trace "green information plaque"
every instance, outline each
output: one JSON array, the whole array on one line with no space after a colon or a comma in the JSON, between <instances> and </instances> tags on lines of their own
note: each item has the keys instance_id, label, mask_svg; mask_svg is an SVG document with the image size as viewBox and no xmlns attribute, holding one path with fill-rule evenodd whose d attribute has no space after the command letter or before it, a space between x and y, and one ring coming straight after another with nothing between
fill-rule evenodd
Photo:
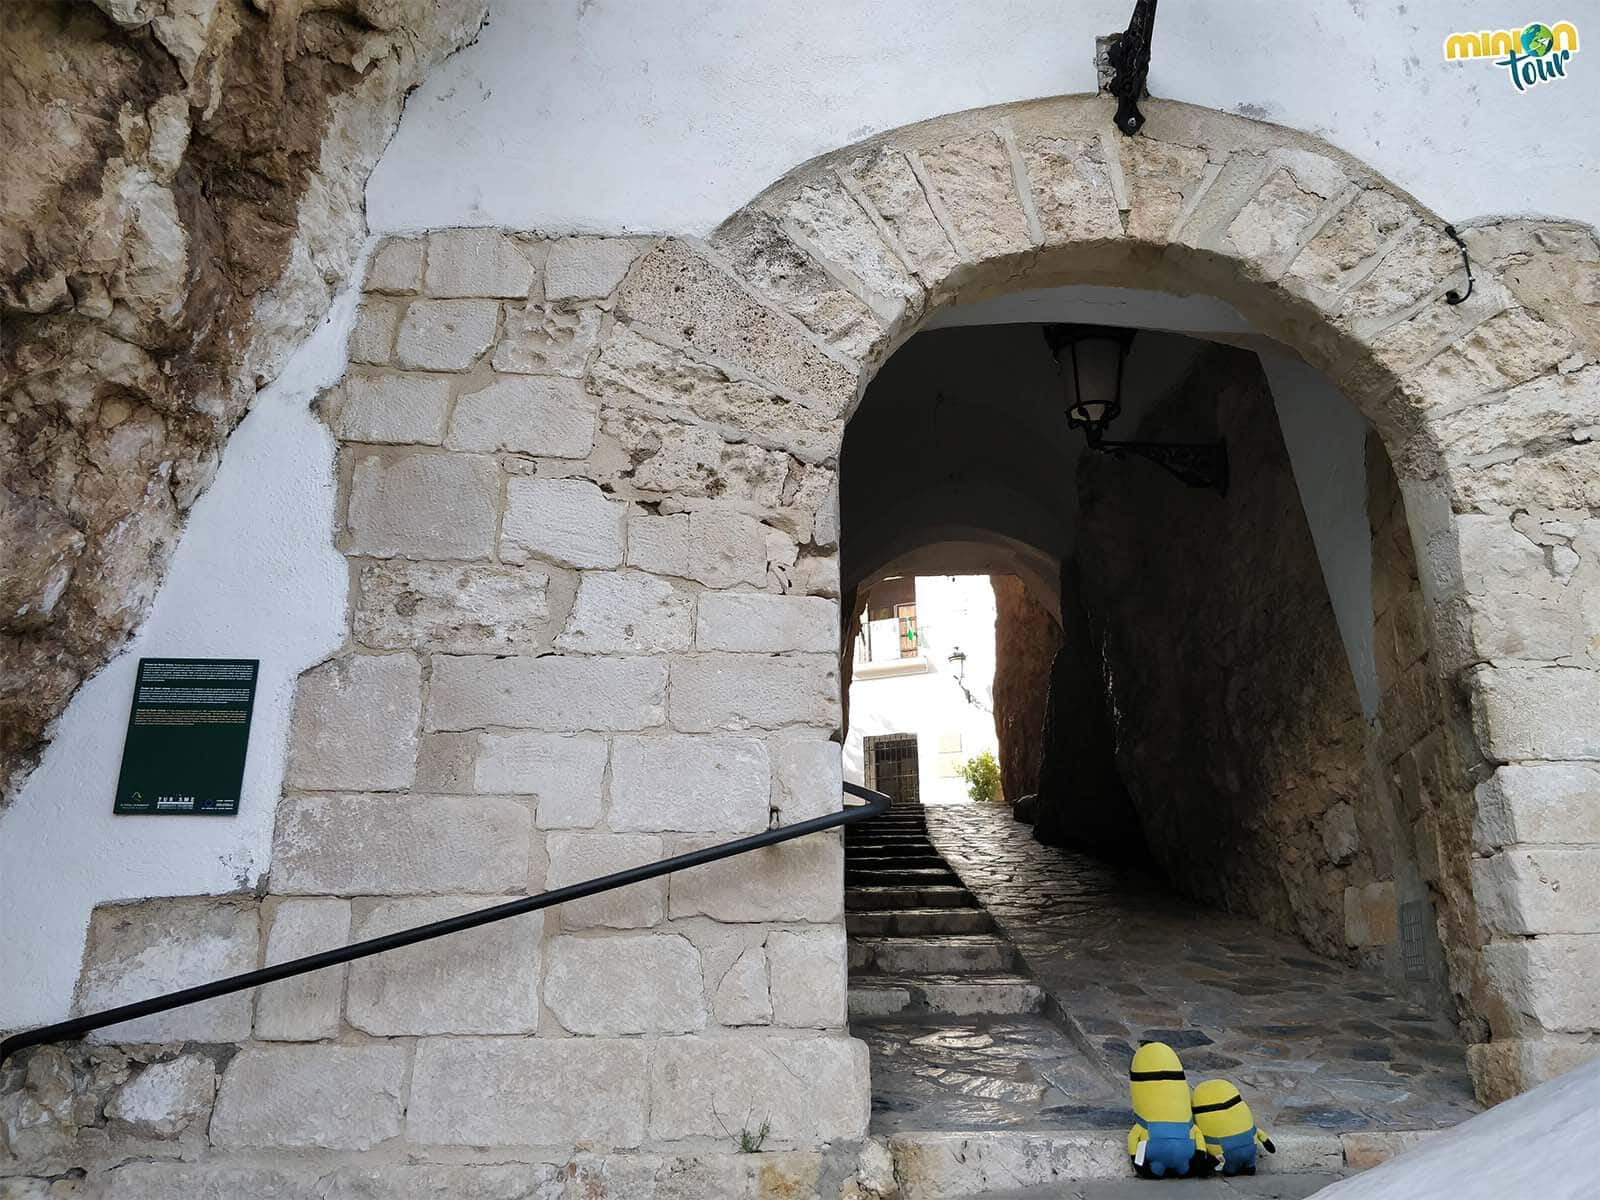
<instances>
[{"instance_id":1,"label":"green information plaque","mask_svg":"<svg viewBox=\"0 0 1600 1200\"><path fill-rule=\"evenodd\" d=\"M259 660L142 658L139 664L113 812L123 814L235 815L238 811L259 665Z\"/></svg>"}]
</instances>

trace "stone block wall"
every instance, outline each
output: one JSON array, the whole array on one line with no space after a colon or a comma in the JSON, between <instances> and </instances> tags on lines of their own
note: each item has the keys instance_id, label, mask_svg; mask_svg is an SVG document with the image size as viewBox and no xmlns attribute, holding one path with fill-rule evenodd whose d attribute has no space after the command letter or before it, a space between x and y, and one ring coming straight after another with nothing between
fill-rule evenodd
<instances>
[{"instance_id":1,"label":"stone block wall","mask_svg":"<svg viewBox=\"0 0 1600 1200\"><path fill-rule=\"evenodd\" d=\"M304 945L312 921L365 938L836 809L840 803L836 600L825 576L796 586L795 569L835 486L823 446L741 427L722 394L739 386L710 368L687 380L672 365L681 352L618 318L619 287L640 256L664 270L668 253L641 240L518 236L491 230L450 230L378 247L352 339L350 374L323 406L341 441L342 535L353 578L349 649L303 677L271 883L270 916L266 954ZM775 1142L802 1145L865 1132L865 1049L845 1038L841 847L836 834L762 852L351 966L341 1009L325 995L276 1011L273 1039L361 1035L350 1069L410 1080L380 1127L351 1134L358 1141L402 1136L425 1145L649 1146L725 1138L768 1121ZM219 1109L245 1145L292 1144L301 1135L273 1127L275 1098L295 1095L304 1051L289 1046L250 1047L221 1082ZM767 1087L803 1051L803 1083Z\"/></svg>"},{"instance_id":2,"label":"stone block wall","mask_svg":"<svg viewBox=\"0 0 1600 1200\"><path fill-rule=\"evenodd\" d=\"M824 415L729 375L617 316L629 268L669 298L692 255L633 239L541 239L486 230L452 230L382 243L373 258L344 381L318 403L340 442L339 544L351 562L350 640L338 655L301 676L266 897L154 901L97 910L79 1002L93 1008L431 921L830 811L841 805L832 443ZM90 1109L58 1118L57 1150L125 1132L112 1116L166 1079L205 1075L208 1116L183 1127L216 1155L512 1148L521 1155L666 1149L714 1157L765 1125L772 1150L863 1138L868 1114L867 1050L846 1035L842 840L831 833L115 1029L104 1040L135 1046ZM27 1073L85 1072L50 1050L28 1061ZM205 1071L164 1047L202 1045ZM747 410L781 415L749 430Z\"/></svg>"},{"instance_id":3,"label":"stone block wall","mask_svg":"<svg viewBox=\"0 0 1600 1200\"><path fill-rule=\"evenodd\" d=\"M1378 881L1345 888L1346 939L1370 964L1443 1000L1454 986L1453 1005L1471 1041L1482 1037L1481 1000L1470 987L1472 959L1480 943L1469 875L1472 747L1464 709L1440 683L1428 632L1426 603L1404 499L1387 453L1378 436L1369 435L1366 448L1368 520L1372 536L1373 642L1378 685L1377 716L1369 736L1369 765L1378 812L1373 847Z\"/></svg>"}]
</instances>

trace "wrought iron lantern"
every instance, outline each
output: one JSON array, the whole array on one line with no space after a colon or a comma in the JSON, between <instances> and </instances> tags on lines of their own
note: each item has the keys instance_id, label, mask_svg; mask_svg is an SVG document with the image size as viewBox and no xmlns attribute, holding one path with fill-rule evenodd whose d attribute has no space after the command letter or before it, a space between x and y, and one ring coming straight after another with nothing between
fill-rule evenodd
<instances>
[{"instance_id":1,"label":"wrought iron lantern","mask_svg":"<svg viewBox=\"0 0 1600 1200\"><path fill-rule=\"evenodd\" d=\"M1094 325L1053 324L1043 326L1043 332L1066 389L1066 414L1069 428L1083 428L1092 446L1099 439L1106 426L1120 414L1123 368L1135 330L1126 328Z\"/></svg>"},{"instance_id":2,"label":"wrought iron lantern","mask_svg":"<svg viewBox=\"0 0 1600 1200\"><path fill-rule=\"evenodd\" d=\"M1122 412L1122 393L1127 355L1136 331L1124 327L1072 324L1050 324L1042 327L1044 338L1061 377L1065 393L1068 428L1082 428L1090 449L1120 458L1131 454L1155 463L1191 487L1214 489L1225 496L1228 482L1228 464L1225 441L1198 443L1108 440L1104 435L1108 426Z\"/></svg>"},{"instance_id":3,"label":"wrought iron lantern","mask_svg":"<svg viewBox=\"0 0 1600 1200\"><path fill-rule=\"evenodd\" d=\"M964 685L964 674L967 657L958 645L948 657L949 662L956 673L957 682Z\"/></svg>"}]
</instances>

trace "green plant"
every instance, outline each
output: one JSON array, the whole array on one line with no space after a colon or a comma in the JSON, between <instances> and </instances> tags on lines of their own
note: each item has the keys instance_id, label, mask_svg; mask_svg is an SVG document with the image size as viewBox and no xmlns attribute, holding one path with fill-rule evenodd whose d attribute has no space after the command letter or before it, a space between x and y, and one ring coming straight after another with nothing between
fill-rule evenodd
<instances>
[{"instance_id":1,"label":"green plant","mask_svg":"<svg viewBox=\"0 0 1600 1200\"><path fill-rule=\"evenodd\" d=\"M747 1112L745 1122L735 1135L730 1132L727 1125L713 1107L714 1115L727 1136L734 1137L738 1153L754 1154L761 1151L771 1131L770 1120L765 1118L754 1132L749 1127L750 1116Z\"/></svg>"},{"instance_id":2,"label":"green plant","mask_svg":"<svg viewBox=\"0 0 1600 1200\"><path fill-rule=\"evenodd\" d=\"M753 1133L746 1127L740 1129L738 1137L738 1148L740 1153L759 1153L770 1133L770 1121L764 1119L758 1129Z\"/></svg>"},{"instance_id":3,"label":"green plant","mask_svg":"<svg viewBox=\"0 0 1600 1200\"><path fill-rule=\"evenodd\" d=\"M999 798L1001 780L999 764L992 753L987 750L958 766L958 772L967 783L970 798L976 802L994 801Z\"/></svg>"}]
</instances>

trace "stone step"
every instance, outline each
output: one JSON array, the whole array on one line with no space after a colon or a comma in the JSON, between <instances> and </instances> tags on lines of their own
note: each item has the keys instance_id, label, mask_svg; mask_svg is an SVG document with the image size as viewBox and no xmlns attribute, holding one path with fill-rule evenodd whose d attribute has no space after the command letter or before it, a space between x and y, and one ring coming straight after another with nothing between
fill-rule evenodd
<instances>
[{"instance_id":1,"label":"stone step","mask_svg":"<svg viewBox=\"0 0 1600 1200\"><path fill-rule=\"evenodd\" d=\"M871 886L959 886L961 881L958 876L947 868L933 869L875 869L859 870L852 868L847 862L845 870L846 887Z\"/></svg>"},{"instance_id":2,"label":"stone step","mask_svg":"<svg viewBox=\"0 0 1600 1200\"><path fill-rule=\"evenodd\" d=\"M901 858L909 856L933 858L948 866L948 863L931 844L876 844L865 846L846 846L846 861L855 861L859 859L890 858Z\"/></svg>"},{"instance_id":3,"label":"stone step","mask_svg":"<svg viewBox=\"0 0 1600 1200\"><path fill-rule=\"evenodd\" d=\"M880 826L900 821L926 821L928 814L920 808L891 808L891 810L867 823L867 827Z\"/></svg>"},{"instance_id":4,"label":"stone step","mask_svg":"<svg viewBox=\"0 0 1600 1200\"><path fill-rule=\"evenodd\" d=\"M960 973L909 975L866 973L851 977L848 993L849 1013L852 1018L912 1015L921 1012L960 1016L979 1015L1009 1015L1042 1012L1045 996L1037 984L1020 974L1002 973Z\"/></svg>"},{"instance_id":5,"label":"stone step","mask_svg":"<svg viewBox=\"0 0 1600 1200\"><path fill-rule=\"evenodd\" d=\"M906 837L927 836L927 826L921 823L906 823L895 825L876 825L847 831L846 838L891 837Z\"/></svg>"},{"instance_id":6,"label":"stone step","mask_svg":"<svg viewBox=\"0 0 1600 1200\"><path fill-rule=\"evenodd\" d=\"M1016 952L1009 942L994 936L968 936L857 938L848 943L849 966L852 971L873 970L898 974L953 973L980 971L1010 971L1016 968Z\"/></svg>"},{"instance_id":7,"label":"stone step","mask_svg":"<svg viewBox=\"0 0 1600 1200\"><path fill-rule=\"evenodd\" d=\"M992 932L995 924L988 912L980 908L936 908L890 909L846 913L846 928L848 936L920 936L944 934L982 934Z\"/></svg>"},{"instance_id":8,"label":"stone step","mask_svg":"<svg viewBox=\"0 0 1600 1200\"><path fill-rule=\"evenodd\" d=\"M1125 1151L1125 1128L1099 1130L1007 1130L896 1132L888 1137L902 1200L1115 1200L1131 1197L1215 1196L1215 1200L1243 1200L1248 1197L1300 1200L1348 1175L1342 1135L1335 1133L1274 1131L1278 1154L1269 1158L1260 1176L1239 1180L1142 1181L1133 1177Z\"/></svg>"},{"instance_id":9,"label":"stone step","mask_svg":"<svg viewBox=\"0 0 1600 1200\"><path fill-rule=\"evenodd\" d=\"M904 886L864 886L850 885L845 890L845 907L847 912L875 911L885 909L946 908L978 908L977 900L970 891L963 886L912 887Z\"/></svg>"},{"instance_id":10,"label":"stone step","mask_svg":"<svg viewBox=\"0 0 1600 1200\"><path fill-rule=\"evenodd\" d=\"M949 870L949 866L942 857L935 854L895 853L864 855L846 854L846 870L910 869Z\"/></svg>"}]
</instances>

